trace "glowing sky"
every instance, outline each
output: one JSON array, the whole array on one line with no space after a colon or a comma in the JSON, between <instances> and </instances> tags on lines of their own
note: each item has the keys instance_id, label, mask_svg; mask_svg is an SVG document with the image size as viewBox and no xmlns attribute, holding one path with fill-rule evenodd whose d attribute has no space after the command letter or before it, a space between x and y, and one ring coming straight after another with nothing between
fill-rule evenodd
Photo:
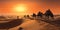
<instances>
[{"instance_id":1,"label":"glowing sky","mask_svg":"<svg viewBox=\"0 0 60 30\"><path fill-rule=\"evenodd\" d=\"M36 13L40 11L44 13L46 13L44 12L48 9L52 9L50 10L55 14L60 14L60 0L0 0L0 14L8 15L6 14L13 15L23 15L21 14L25 15L23 14L29 14ZM14 6L19 5L17 4L22 4L26 5L27 9L27 11L20 13L16 13L18 12L13 11Z\"/></svg>"}]
</instances>

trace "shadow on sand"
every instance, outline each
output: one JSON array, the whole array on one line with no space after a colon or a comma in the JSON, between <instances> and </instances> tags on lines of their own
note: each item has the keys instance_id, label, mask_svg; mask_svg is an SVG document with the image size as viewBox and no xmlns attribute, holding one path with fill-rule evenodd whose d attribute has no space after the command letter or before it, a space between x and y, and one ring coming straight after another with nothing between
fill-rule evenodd
<instances>
[{"instance_id":1,"label":"shadow on sand","mask_svg":"<svg viewBox=\"0 0 60 30\"><path fill-rule=\"evenodd\" d=\"M22 24L22 19L13 19L12 21L4 23L0 23L0 29L7 29L15 27Z\"/></svg>"}]
</instances>

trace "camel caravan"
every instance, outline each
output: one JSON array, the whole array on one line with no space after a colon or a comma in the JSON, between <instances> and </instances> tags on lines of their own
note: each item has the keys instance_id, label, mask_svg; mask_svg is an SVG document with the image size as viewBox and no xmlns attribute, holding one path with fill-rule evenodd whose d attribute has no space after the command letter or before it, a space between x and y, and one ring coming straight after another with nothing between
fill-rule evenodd
<instances>
[{"instance_id":1,"label":"camel caravan","mask_svg":"<svg viewBox=\"0 0 60 30\"><path fill-rule=\"evenodd\" d=\"M54 19L54 16L50 9L48 9L43 15L43 13L39 11L36 15L34 12L31 16L31 17L35 18L41 18L50 19L48 18ZM27 18L25 17L30 18L30 16L29 15L26 15L23 17Z\"/></svg>"},{"instance_id":2,"label":"camel caravan","mask_svg":"<svg viewBox=\"0 0 60 30\"><path fill-rule=\"evenodd\" d=\"M19 16L17 16L17 19L13 19L12 21L4 23L0 23L0 29L7 29L7 30L11 28L15 27L22 24L23 23L23 19L19 19ZM51 12L49 8L44 14L40 12L37 13L37 16L34 12L31 16L34 18L36 17L39 18L43 18L43 16L44 16L49 19L50 17L53 18L54 18L54 16L52 12ZM30 16L29 15L25 16L27 15L23 16L29 18Z\"/></svg>"}]
</instances>

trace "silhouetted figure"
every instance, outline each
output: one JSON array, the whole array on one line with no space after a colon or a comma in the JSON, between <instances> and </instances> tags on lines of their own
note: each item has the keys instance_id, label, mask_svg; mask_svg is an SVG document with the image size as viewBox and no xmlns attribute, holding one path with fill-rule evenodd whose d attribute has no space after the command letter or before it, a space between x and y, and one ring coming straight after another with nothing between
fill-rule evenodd
<instances>
[{"instance_id":1,"label":"silhouetted figure","mask_svg":"<svg viewBox=\"0 0 60 30\"><path fill-rule=\"evenodd\" d=\"M32 17L36 17L36 15L37 14L33 13Z\"/></svg>"},{"instance_id":2,"label":"silhouetted figure","mask_svg":"<svg viewBox=\"0 0 60 30\"><path fill-rule=\"evenodd\" d=\"M29 18L29 15L26 16Z\"/></svg>"},{"instance_id":3,"label":"silhouetted figure","mask_svg":"<svg viewBox=\"0 0 60 30\"><path fill-rule=\"evenodd\" d=\"M23 16L26 18L26 15Z\"/></svg>"},{"instance_id":4,"label":"silhouetted figure","mask_svg":"<svg viewBox=\"0 0 60 30\"><path fill-rule=\"evenodd\" d=\"M23 28L21 27L17 30L23 30Z\"/></svg>"},{"instance_id":5,"label":"silhouetted figure","mask_svg":"<svg viewBox=\"0 0 60 30\"><path fill-rule=\"evenodd\" d=\"M38 12L37 16L42 18L43 14L44 13Z\"/></svg>"},{"instance_id":6,"label":"silhouetted figure","mask_svg":"<svg viewBox=\"0 0 60 30\"><path fill-rule=\"evenodd\" d=\"M17 16L17 19L19 19L19 16Z\"/></svg>"},{"instance_id":7,"label":"silhouetted figure","mask_svg":"<svg viewBox=\"0 0 60 30\"><path fill-rule=\"evenodd\" d=\"M55 16L53 14L50 10L49 8L45 13L45 15L47 18L51 17L52 18Z\"/></svg>"}]
</instances>

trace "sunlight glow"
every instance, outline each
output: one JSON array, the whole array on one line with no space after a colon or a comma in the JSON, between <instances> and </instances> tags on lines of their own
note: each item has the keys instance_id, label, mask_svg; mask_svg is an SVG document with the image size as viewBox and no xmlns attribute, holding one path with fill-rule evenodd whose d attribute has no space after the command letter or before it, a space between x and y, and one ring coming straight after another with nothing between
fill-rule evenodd
<instances>
[{"instance_id":1,"label":"sunlight glow","mask_svg":"<svg viewBox=\"0 0 60 30\"><path fill-rule=\"evenodd\" d=\"M16 6L15 5L14 10L16 12L25 12L27 10L27 6L24 4L20 4Z\"/></svg>"}]
</instances>

